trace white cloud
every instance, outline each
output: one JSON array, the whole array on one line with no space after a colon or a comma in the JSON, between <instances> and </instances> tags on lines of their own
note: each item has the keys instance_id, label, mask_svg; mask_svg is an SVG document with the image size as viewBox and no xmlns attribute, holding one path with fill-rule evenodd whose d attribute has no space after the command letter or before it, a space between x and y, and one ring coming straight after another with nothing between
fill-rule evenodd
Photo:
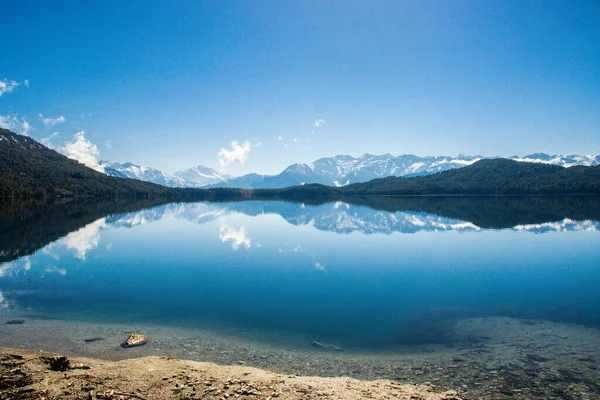
<instances>
[{"instance_id":1,"label":"white cloud","mask_svg":"<svg viewBox=\"0 0 600 400\"><path fill-rule=\"evenodd\" d=\"M248 250L251 246L251 241L246 230L243 226L238 229L229 226L225 224L220 227L219 237L223 243L230 242L233 250L238 250L240 246L244 246Z\"/></svg>"},{"instance_id":2,"label":"white cloud","mask_svg":"<svg viewBox=\"0 0 600 400\"><path fill-rule=\"evenodd\" d=\"M218 154L221 166L226 166L233 163L238 162L241 164L245 163L251 150L251 146L250 142L246 141L240 146L239 142L235 140L231 142L231 150L228 150L222 147Z\"/></svg>"},{"instance_id":3,"label":"white cloud","mask_svg":"<svg viewBox=\"0 0 600 400\"><path fill-rule=\"evenodd\" d=\"M54 253L54 248L53 244L50 244L48 245L42 249L42 253L49 256L57 261L60 260L60 256L58 254Z\"/></svg>"},{"instance_id":4,"label":"white cloud","mask_svg":"<svg viewBox=\"0 0 600 400\"><path fill-rule=\"evenodd\" d=\"M325 120L323 119L319 119L315 120L313 125L315 128L319 128L320 127L324 124L325 124Z\"/></svg>"},{"instance_id":5,"label":"white cloud","mask_svg":"<svg viewBox=\"0 0 600 400\"><path fill-rule=\"evenodd\" d=\"M31 87L29 85L29 80L24 80L24 84L27 88Z\"/></svg>"},{"instance_id":6,"label":"white cloud","mask_svg":"<svg viewBox=\"0 0 600 400\"><path fill-rule=\"evenodd\" d=\"M284 137L280 136L278 138L279 141L283 140L283 138Z\"/></svg>"},{"instance_id":7,"label":"white cloud","mask_svg":"<svg viewBox=\"0 0 600 400\"><path fill-rule=\"evenodd\" d=\"M59 135L59 132L54 132L49 136L41 139L41 141L40 141L43 145L52 149L54 149L54 144L53 146L52 140Z\"/></svg>"},{"instance_id":8,"label":"white cloud","mask_svg":"<svg viewBox=\"0 0 600 400\"><path fill-rule=\"evenodd\" d=\"M321 262L315 262L315 269L320 271L324 271L325 269L325 265L320 263Z\"/></svg>"},{"instance_id":9,"label":"white cloud","mask_svg":"<svg viewBox=\"0 0 600 400\"><path fill-rule=\"evenodd\" d=\"M1 96L5 93L9 93L13 91L15 88L19 86L18 82L17 82L13 80L1 79L0 82L0 96Z\"/></svg>"},{"instance_id":10,"label":"white cloud","mask_svg":"<svg viewBox=\"0 0 600 400\"><path fill-rule=\"evenodd\" d=\"M13 116L9 115L1 116L0 114L0 128L12 130L16 124L17 123L16 119L16 116L12 115Z\"/></svg>"},{"instance_id":11,"label":"white cloud","mask_svg":"<svg viewBox=\"0 0 600 400\"><path fill-rule=\"evenodd\" d=\"M67 119L63 116L60 116L56 118L44 118L41 112L38 116L40 120L41 121L47 126L52 126L60 123L64 123Z\"/></svg>"},{"instance_id":12,"label":"white cloud","mask_svg":"<svg viewBox=\"0 0 600 400\"><path fill-rule=\"evenodd\" d=\"M28 136L29 131L31 130L31 126L28 121L27 121L23 118L22 117L21 126L21 131L18 133L22 133L20 134Z\"/></svg>"},{"instance_id":13,"label":"white cloud","mask_svg":"<svg viewBox=\"0 0 600 400\"><path fill-rule=\"evenodd\" d=\"M293 137L292 142L296 144L299 142L299 139L295 138L294 139Z\"/></svg>"},{"instance_id":14,"label":"white cloud","mask_svg":"<svg viewBox=\"0 0 600 400\"><path fill-rule=\"evenodd\" d=\"M24 118L19 119L16 114L7 114L9 115L0 116L0 128L7 129L18 133L23 135L27 135L32 128L28 121Z\"/></svg>"},{"instance_id":15,"label":"white cloud","mask_svg":"<svg viewBox=\"0 0 600 400\"><path fill-rule=\"evenodd\" d=\"M100 165L99 162L100 153L96 145L87 139L86 139L84 130L75 134L72 142L67 142L60 150L61 153L70 158L78 161L91 168L104 173L104 166Z\"/></svg>"},{"instance_id":16,"label":"white cloud","mask_svg":"<svg viewBox=\"0 0 600 400\"><path fill-rule=\"evenodd\" d=\"M106 146L104 147L111 148L112 148L112 142L111 140L107 140L104 145Z\"/></svg>"}]
</instances>

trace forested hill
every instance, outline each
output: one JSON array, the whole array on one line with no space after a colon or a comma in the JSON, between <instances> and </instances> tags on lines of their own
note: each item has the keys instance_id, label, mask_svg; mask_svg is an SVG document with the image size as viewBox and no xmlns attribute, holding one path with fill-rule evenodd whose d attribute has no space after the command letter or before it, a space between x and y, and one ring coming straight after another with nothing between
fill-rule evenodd
<instances>
[{"instance_id":1,"label":"forested hill","mask_svg":"<svg viewBox=\"0 0 600 400\"><path fill-rule=\"evenodd\" d=\"M484 159L466 167L423 177L405 178L390 177L346 186L339 189L340 194L351 195L355 194L368 195L449 195L458 194L481 195L540 194L600 194L600 166L588 167L577 166L568 168L546 164L521 162L505 159Z\"/></svg>"},{"instance_id":2,"label":"forested hill","mask_svg":"<svg viewBox=\"0 0 600 400\"><path fill-rule=\"evenodd\" d=\"M107 197L133 197L174 196L178 194L175 190L158 185L135 180L110 177L87 167L82 164L46 147L29 137L13 133L5 129L0 129L0 197L31 197L82 196Z\"/></svg>"}]
</instances>

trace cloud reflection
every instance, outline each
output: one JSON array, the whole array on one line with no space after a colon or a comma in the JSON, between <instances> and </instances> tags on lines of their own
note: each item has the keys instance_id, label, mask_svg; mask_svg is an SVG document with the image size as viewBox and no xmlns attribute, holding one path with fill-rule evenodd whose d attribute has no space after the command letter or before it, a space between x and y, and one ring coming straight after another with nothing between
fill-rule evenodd
<instances>
[{"instance_id":1,"label":"cloud reflection","mask_svg":"<svg viewBox=\"0 0 600 400\"><path fill-rule=\"evenodd\" d=\"M29 256L25 256L20 259L6 263L0 264L0 277L5 277L9 276L18 275L21 271L25 272L30 270L32 264Z\"/></svg>"},{"instance_id":2,"label":"cloud reflection","mask_svg":"<svg viewBox=\"0 0 600 400\"><path fill-rule=\"evenodd\" d=\"M53 266L45 268L45 273L52 274L52 273L56 273L62 276L66 276L67 272L67 270L62 268L59 268L55 266Z\"/></svg>"},{"instance_id":3,"label":"cloud reflection","mask_svg":"<svg viewBox=\"0 0 600 400\"><path fill-rule=\"evenodd\" d=\"M67 235L64 240L64 243L67 249L74 251L75 257L85 261L86 254L90 251L94 249L99 245L100 239L100 231L107 228L106 219L102 218L90 224L89 224L78 230Z\"/></svg>"},{"instance_id":4,"label":"cloud reflection","mask_svg":"<svg viewBox=\"0 0 600 400\"><path fill-rule=\"evenodd\" d=\"M4 296L1 290L0 291L0 308L8 308L8 301Z\"/></svg>"},{"instance_id":5,"label":"cloud reflection","mask_svg":"<svg viewBox=\"0 0 600 400\"><path fill-rule=\"evenodd\" d=\"M233 250L238 250L242 246L248 249L251 247L251 241L246 230L244 225L237 229L226 224L222 224L220 229L219 236L220 240L224 243L231 242L231 246Z\"/></svg>"}]
</instances>

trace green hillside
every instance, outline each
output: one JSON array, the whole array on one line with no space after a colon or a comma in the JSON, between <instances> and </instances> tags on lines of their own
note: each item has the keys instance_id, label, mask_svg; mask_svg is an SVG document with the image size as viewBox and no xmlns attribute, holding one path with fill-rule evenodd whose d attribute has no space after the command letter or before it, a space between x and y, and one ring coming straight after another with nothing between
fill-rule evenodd
<instances>
[{"instance_id":1,"label":"green hillside","mask_svg":"<svg viewBox=\"0 0 600 400\"><path fill-rule=\"evenodd\" d=\"M391 177L369 181L364 183L358 183L339 188L339 192L345 194L378 195L456 195L460 194L479 195L543 194L600 194L600 166L563 168L559 166L536 163L527 163L504 159L485 159L465 167L428 176L408 178Z\"/></svg>"},{"instance_id":2,"label":"green hillside","mask_svg":"<svg viewBox=\"0 0 600 400\"><path fill-rule=\"evenodd\" d=\"M163 186L135 180L111 177L91 169L78 162L42 145L29 137L16 134L4 129L0 129L0 197L51 197L64 196L127 197L177 196L177 191Z\"/></svg>"}]
</instances>

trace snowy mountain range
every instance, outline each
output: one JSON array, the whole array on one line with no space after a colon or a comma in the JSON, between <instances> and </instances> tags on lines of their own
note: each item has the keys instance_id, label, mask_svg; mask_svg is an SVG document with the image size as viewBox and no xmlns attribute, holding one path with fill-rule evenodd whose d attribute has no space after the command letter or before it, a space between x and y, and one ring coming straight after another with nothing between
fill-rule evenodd
<instances>
[{"instance_id":1,"label":"snowy mountain range","mask_svg":"<svg viewBox=\"0 0 600 400\"><path fill-rule=\"evenodd\" d=\"M220 173L208 167L202 166L197 166L186 170L175 172L173 175L188 182L192 182L195 187L200 187L210 185L217 185L226 181L232 178L230 175Z\"/></svg>"},{"instance_id":2,"label":"snowy mountain range","mask_svg":"<svg viewBox=\"0 0 600 400\"><path fill-rule=\"evenodd\" d=\"M523 157L513 156L509 158L523 162L536 162L548 164L559 165L564 167L581 166L594 166L600 164L600 154L596 155L550 155L543 153L535 153Z\"/></svg>"},{"instance_id":3,"label":"snowy mountain range","mask_svg":"<svg viewBox=\"0 0 600 400\"><path fill-rule=\"evenodd\" d=\"M470 156L459 155L455 157L443 156L420 157L415 155L406 155L394 156L390 154L378 155L365 154L359 157L340 155L329 158L322 158L311 163L293 164L277 175L263 175L252 173L237 177L233 177L203 166L199 166L171 174L149 167L140 166L129 163L122 164L103 161L101 164L108 175L138 179L172 187L224 187L247 188L279 188L310 183L318 183L330 186L340 186L390 176L423 176L470 165L483 158L498 158L496 157ZM550 155L542 153L536 153L521 157L513 155L510 159L525 162L536 162L570 167L579 165L592 166L600 164L600 155Z\"/></svg>"},{"instance_id":4,"label":"snowy mountain range","mask_svg":"<svg viewBox=\"0 0 600 400\"><path fill-rule=\"evenodd\" d=\"M266 175L250 174L228 180L225 185L229 187L250 188L278 188L309 183L318 183L330 186L340 186L390 176L406 176L425 175L461 167L472 164L483 157L477 156L439 157L420 157L413 155L402 155L396 157L390 154L380 155L365 154L360 157L354 157L346 155L340 155L330 158L322 158L311 163L291 165L279 174L272 176Z\"/></svg>"},{"instance_id":5,"label":"snowy mountain range","mask_svg":"<svg viewBox=\"0 0 600 400\"><path fill-rule=\"evenodd\" d=\"M154 168L127 163L121 164L102 160L100 164L108 175L125 178L130 178L159 184L164 186L181 188L186 187L202 187L210 185L217 185L231 178L229 175L221 174L210 168L202 166L194 167L183 171L179 171L173 174L169 174Z\"/></svg>"}]
</instances>

